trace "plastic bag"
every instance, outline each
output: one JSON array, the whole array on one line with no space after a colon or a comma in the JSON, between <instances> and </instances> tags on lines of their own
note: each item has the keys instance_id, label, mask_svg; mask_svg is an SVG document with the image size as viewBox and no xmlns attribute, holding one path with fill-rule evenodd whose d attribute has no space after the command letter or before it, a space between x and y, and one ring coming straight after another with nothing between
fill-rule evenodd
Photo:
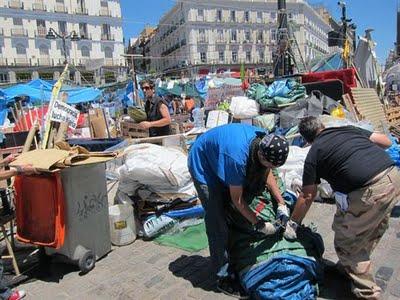
<instances>
[{"instance_id":1,"label":"plastic bag","mask_svg":"<svg viewBox=\"0 0 400 300\"><path fill-rule=\"evenodd\" d=\"M230 106L230 110L232 113L234 118L242 119L246 119L254 117L259 115L259 104L254 100L252 100L246 97L232 97L231 103Z\"/></svg>"}]
</instances>

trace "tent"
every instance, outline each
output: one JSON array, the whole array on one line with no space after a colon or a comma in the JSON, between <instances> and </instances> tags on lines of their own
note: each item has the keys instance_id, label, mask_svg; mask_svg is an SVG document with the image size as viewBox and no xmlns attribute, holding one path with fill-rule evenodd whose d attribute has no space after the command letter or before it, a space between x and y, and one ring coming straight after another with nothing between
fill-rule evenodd
<instances>
[{"instance_id":1,"label":"tent","mask_svg":"<svg viewBox=\"0 0 400 300\"><path fill-rule=\"evenodd\" d=\"M29 82L25 84L18 84L3 90L5 95L5 99L6 103L12 102L18 97L27 96L31 102L39 102L43 101L48 102L51 98L51 92L54 85L56 81L47 81L38 79ZM102 95L101 91L96 88L86 87L79 87L63 86L60 92L64 92L68 94L67 104L74 104L98 101Z\"/></svg>"}]
</instances>

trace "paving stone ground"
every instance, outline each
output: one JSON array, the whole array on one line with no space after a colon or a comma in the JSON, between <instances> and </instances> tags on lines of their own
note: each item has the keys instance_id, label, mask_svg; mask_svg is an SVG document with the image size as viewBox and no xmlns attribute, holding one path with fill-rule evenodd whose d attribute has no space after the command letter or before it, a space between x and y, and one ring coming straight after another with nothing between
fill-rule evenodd
<instances>
[{"instance_id":1,"label":"paving stone ground","mask_svg":"<svg viewBox=\"0 0 400 300\"><path fill-rule=\"evenodd\" d=\"M27 299L163 299L230 299L215 290L215 279L210 272L211 268L207 249L195 254L171 248L160 246L152 242L138 240L129 246L113 248L112 252L96 263L96 268L86 275L80 274L79 270L74 266L54 261L43 266L37 265L37 254L26 257L27 250L18 252L22 269L26 272L28 279L17 287L27 291ZM400 245L400 205L393 210L389 229L378 246L373 256L376 279L385 291L384 299L400 299L400 261L399 257ZM333 233L331 229L331 224L335 209L334 205L325 203L314 203L304 223L314 223L324 238L325 246L325 258L333 263L337 261L333 246ZM324 286L321 290L320 299L352 299L349 281L334 271L328 269L325 273Z\"/></svg>"}]
</instances>

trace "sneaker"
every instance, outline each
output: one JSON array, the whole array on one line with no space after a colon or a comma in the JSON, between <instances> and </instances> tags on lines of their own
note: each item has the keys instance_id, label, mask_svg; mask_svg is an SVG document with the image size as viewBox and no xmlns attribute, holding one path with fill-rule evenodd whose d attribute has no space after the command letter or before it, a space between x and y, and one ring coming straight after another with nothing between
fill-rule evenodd
<instances>
[{"instance_id":1,"label":"sneaker","mask_svg":"<svg viewBox=\"0 0 400 300\"><path fill-rule=\"evenodd\" d=\"M242 286L237 281L232 279L228 277L226 277L218 280L217 285L217 289L221 292L229 296L233 297L237 299L248 299L250 298L244 290Z\"/></svg>"},{"instance_id":2,"label":"sneaker","mask_svg":"<svg viewBox=\"0 0 400 300\"><path fill-rule=\"evenodd\" d=\"M26 296L26 292L22 290L14 290L8 299L9 300L18 300L24 298Z\"/></svg>"}]
</instances>

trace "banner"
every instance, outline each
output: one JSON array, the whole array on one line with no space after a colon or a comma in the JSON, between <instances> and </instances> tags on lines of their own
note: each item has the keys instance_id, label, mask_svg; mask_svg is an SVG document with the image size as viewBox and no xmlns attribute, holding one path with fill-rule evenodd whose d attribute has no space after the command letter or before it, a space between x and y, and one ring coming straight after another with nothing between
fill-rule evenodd
<instances>
[{"instance_id":1,"label":"banner","mask_svg":"<svg viewBox=\"0 0 400 300\"><path fill-rule=\"evenodd\" d=\"M80 112L76 109L69 105L58 100L57 99L54 103L53 108L51 112L51 116L50 117L51 121L59 122L63 122L67 123L69 128L75 129L76 128Z\"/></svg>"}]
</instances>

